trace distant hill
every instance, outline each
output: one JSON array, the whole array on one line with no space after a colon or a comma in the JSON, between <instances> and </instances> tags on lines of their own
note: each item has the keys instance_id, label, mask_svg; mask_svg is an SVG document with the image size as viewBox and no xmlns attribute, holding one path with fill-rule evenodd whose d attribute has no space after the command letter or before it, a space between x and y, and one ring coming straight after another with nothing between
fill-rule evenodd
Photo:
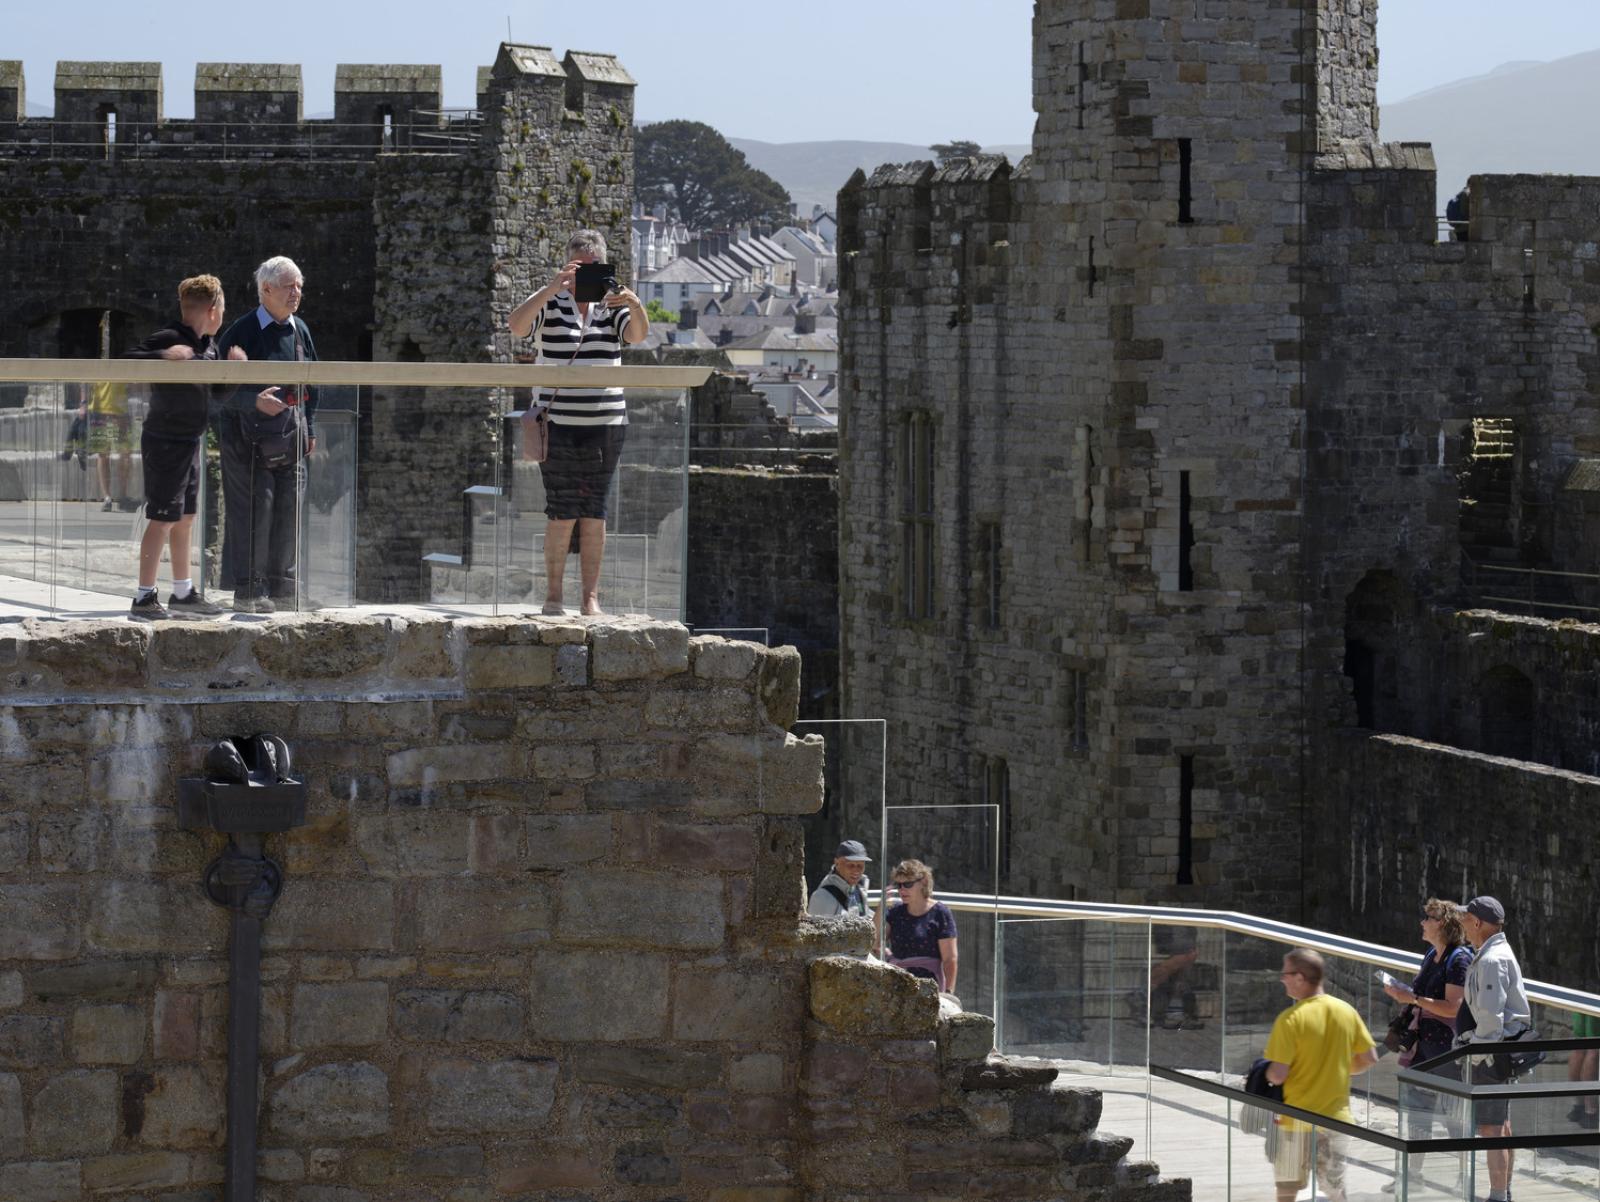
<instances>
[{"instance_id":1,"label":"distant hill","mask_svg":"<svg viewBox=\"0 0 1600 1202\"><path fill-rule=\"evenodd\" d=\"M935 158L928 146L896 142L830 141L775 143L739 138L729 138L730 143L745 154L751 165L773 177L788 190L802 215L809 215L814 203L833 210L838 190L858 167L870 172L881 164ZM1004 153L1014 164L1031 150L1030 146L1013 144L984 147L986 153Z\"/></svg>"},{"instance_id":2,"label":"distant hill","mask_svg":"<svg viewBox=\"0 0 1600 1202\"><path fill-rule=\"evenodd\" d=\"M1600 128L1593 116L1600 108L1600 51L1593 51L1546 63L1510 63L1488 73L1432 89L1380 108L1380 135L1384 141L1431 141L1439 170L1440 208L1475 173L1552 173L1600 176Z\"/></svg>"}]
</instances>

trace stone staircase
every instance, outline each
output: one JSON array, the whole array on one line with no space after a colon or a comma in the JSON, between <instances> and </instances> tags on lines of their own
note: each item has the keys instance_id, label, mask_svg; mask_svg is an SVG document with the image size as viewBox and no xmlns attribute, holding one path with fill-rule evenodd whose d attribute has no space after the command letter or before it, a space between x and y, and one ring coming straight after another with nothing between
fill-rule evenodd
<instances>
[{"instance_id":1,"label":"stone staircase","mask_svg":"<svg viewBox=\"0 0 1600 1202\"><path fill-rule=\"evenodd\" d=\"M1516 566L1521 559L1513 513L1515 478L1515 435L1512 418L1485 417L1472 420L1472 444L1461 480L1459 519L1460 544L1463 552L1463 572L1469 572L1473 564Z\"/></svg>"},{"instance_id":2,"label":"stone staircase","mask_svg":"<svg viewBox=\"0 0 1600 1202\"><path fill-rule=\"evenodd\" d=\"M833 954L811 961L810 1010L801 1082L804 1125L812 1148L805 1167L807 1198L823 1202L854 1202L867 1199L1026 1202L1186 1202L1193 1196L1188 1179L1164 1179L1155 1163L1130 1157L1132 1138L1100 1131L1101 1092L1059 1082L1055 1065L993 1053L993 1019L963 1011L929 982L875 961Z\"/></svg>"}]
</instances>

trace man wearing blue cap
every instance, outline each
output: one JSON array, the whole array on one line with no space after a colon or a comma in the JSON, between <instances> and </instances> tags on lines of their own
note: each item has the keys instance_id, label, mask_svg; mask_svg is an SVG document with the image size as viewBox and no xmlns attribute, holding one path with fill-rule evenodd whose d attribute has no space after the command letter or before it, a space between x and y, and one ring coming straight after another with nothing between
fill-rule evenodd
<instances>
[{"instance_id":1,"label":"man wearing blue cap","mask_svg":"<svg viewBox=\"0 0 1600 1202\"><path fill-rule=\"evenodd\" d=\"M867 914L866 895L868 884L865 868L870 859L861 841L845 840L838 845L835 853L833 870L825 877L811 896L807 913L820 917L832 917L844 914Z\"/></svg>"},{"instance_id":2,"label":"man wearing blue cap","mask_svg":"<svg viewBox=\"0 0 1600 1202\"><path fill-rule=\"evenodd\" d=\"M1465 904L1461 928L1477 953L1467 973L1462 1008L1457 1019L1457 1044L1492 1043L1519 1039L1531 1030L1531 1007L1526 995L1519 964L1502 930L1506 922L1505 908L1493 896L1481 895ZM1477 1133L1483 1137L1510 1136L1509 1105L1505 1097L1476 1100L1473 1107ZM1509 1202L1514 1151L1510 1149L1485 1150L1490 1185L1489 1202ZM1503 1084L1508 1078L1493 1055L1471 1058L1471 1082L1484 1084Z\"/></svg>"}]
</instances>

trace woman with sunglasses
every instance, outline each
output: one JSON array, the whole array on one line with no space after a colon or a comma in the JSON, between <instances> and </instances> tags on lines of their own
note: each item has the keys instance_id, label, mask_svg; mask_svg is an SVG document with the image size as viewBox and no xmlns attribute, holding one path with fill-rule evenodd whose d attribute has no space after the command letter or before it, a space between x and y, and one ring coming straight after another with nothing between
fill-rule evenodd
<instances>
[{"instance_id":1,"label":"woman with sunglasses","mask_svg":"<svg viewBox=\"0 0 1600 1202\"><path fill-rule=\"evenodd\" d=\"M927 865L917 860L903 860L894 867L891 877L893 891L885 920L888 943L888 962L919 976L934 980L942 992L954 992L957 972L957 928L952 912L942 903L932 900L933 874Z\"/></svg>"}]
</instances>

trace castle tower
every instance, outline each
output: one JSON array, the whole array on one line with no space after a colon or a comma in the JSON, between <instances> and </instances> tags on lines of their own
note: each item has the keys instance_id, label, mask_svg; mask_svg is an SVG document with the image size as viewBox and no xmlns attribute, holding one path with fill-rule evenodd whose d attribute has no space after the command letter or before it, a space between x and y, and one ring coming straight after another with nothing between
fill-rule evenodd
<instances>
[{"instance_id":1,"label":"castle tower","mask_svg":"<svg viewBox=\"0 0 1600 1202\"><path fill-rule=\"evenodd\" d=\"M886 717L913 742L889 773L921 800L1007 799L1006 889L1143 900L1191 900L1290 914L1300 899L1299 769L1305 732L1297 687L1304 601L1304 412L1298 270L1308 181L1318 148L1373 132L1374 6L1253 0L1038 0L1034 24L1035 152L1010 180L992 171L885 170L842 195L847 381L845 498L844 689L853 713ZM928 473L899 468L928 455Z\"/></svg>"}]
</instances>

